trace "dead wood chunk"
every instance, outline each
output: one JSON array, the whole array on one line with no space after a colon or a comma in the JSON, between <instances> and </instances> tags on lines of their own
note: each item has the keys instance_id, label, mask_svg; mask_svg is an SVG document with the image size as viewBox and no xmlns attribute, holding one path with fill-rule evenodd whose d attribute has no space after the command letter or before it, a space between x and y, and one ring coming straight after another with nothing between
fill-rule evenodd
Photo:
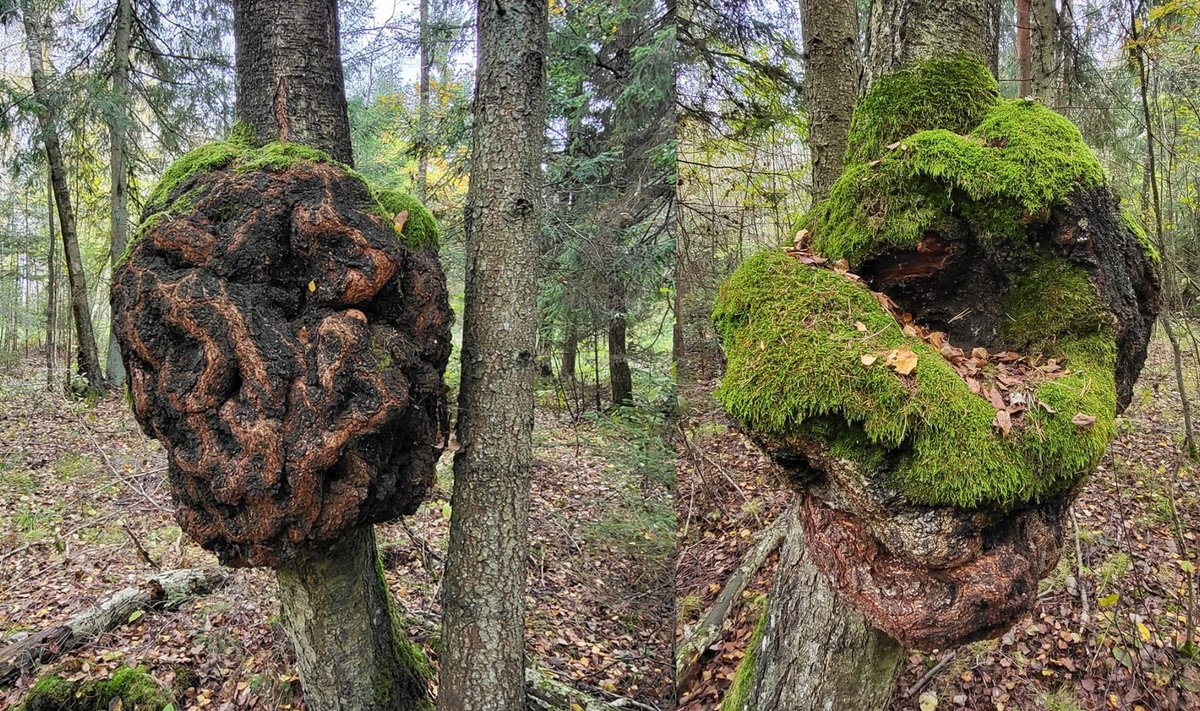
<instances>
[{"instance_id":1,"label":"dead wood chunk","mask_svg":"<svg viewBox=\"0 0 1200 711\"><path fill-rule=\"evenodd\" d=\"M367 185L335 165L300 161L282 170L216 170L186 181L169 200L188 202L190 209L151 221L113 277L112 300L115 330L129 375L134 411L143 428L169 450L169 477L180 523L186 531L228 565L278 567L300 551L334 541L350 529L412 513L423 498L448 435L444 372L449 355L451 319L444 276L433 247L405 244L385 218L377 214Z\"/></svg>"}]
</instances>

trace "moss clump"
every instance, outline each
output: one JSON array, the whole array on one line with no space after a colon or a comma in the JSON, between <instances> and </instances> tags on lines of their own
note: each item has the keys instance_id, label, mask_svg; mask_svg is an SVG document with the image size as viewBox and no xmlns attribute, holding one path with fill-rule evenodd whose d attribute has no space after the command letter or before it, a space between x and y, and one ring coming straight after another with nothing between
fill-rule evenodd
<instances>
[{"instance_id":1,"label":"moss clump","mask_svg":"<svg viewBox=\"0 0 1200 711\"><path fill-rule=\"evenodd\" d=\"M1104 170L1074 124L1037 102L999 99L987 68L971 58L948 61L927 61L879 79L855 110L845 171L831 190L831 195L802 218L803 225L812 231L813 250L832 259L847 258L853 266L887 248L914 248L929 229L949 230L956 221L967 221L981 237L1021 239L1033 223L1046 221L1052 206L1063 203L1074 190L1103 184Z\"/></svg>"},{"instance_id":2,"label":"moss clump","mask_svg":"<svg viewBox=\"0 0 1200 711\"><path fill-rule=\"evenodd\" d=\"M716 395L728 411L753 430L784 440L798 436L818 436L869 468L882 464L885 455L893 455L888 480L911 500L931 505L1006 508L1066 490L1094 467L1115 432L1115 347L1111 325L1104 321L1085 273L1075 267L1041 259L1018 279L1005 302L1007 329L1027 336L1026 345L1043 347L1045 355L1063 357L1070 374L1042 383L1033 395L1052 410L1035 406L1025 415L1025 422L1005 439L993 426L996 409L974 393L940 354L920 339L909 337L864 286L830 271L808 267L780 251L766 251L750 257L721 288L712 317L726 349L727 370ZM919 358L912 377L900 376L883 364L887 353L908 346ZM1097 418L1091 427L1079 427L1070 421L1079 412ZM874 356L878 361L865 367L862 356Z\"/></svg>"},{"instance_id":3,"label":"moss clump","mask_svg":"<svg viewBox=\"0 0 1200 711\"><path fill-rule=\"evenodd\" d=\"M380 192L377 197L380 203L386 210L390 219L404 211L408 212L402 233L411 247L428 246L437 250L441 237L441 228L432 214L417 198L399 190L386 190Z\"/></svg>"},{"instance_id":4,"label":"moss clump","mask_svg":"<svg viewBox=\"0 0 1200 711\"><path fill-rule=\"evenodd\" d=\"M985 65L974 58L965 57L919 62L879 78L854 109L849 130L846 163L864 163L878 156L886 146L926 128L937 127L964 134L970 131L999 99L997 83Z\"/></svg>"},{"instance_id":5,"label":"moss clump","mask_svg":"<svg viewBox=\"0 0 1200 711\"><path fill-rule=\"evenodd\" d=\"M31 689L24 702L25 711L107 711L115 701L120 700L122 708L132 711L160 711L174 702L144 667L121 667L108 679L79 682L69 682L57 676L47 676L40 679Z\"/></svg>"},{"instance_id":6,"label":"moss clump","mask_svg":"<svg viewBox=\"0 0 1200 711\"><path fill-rule=\"evenodd\" d=\"M393 216L400 210L387 208L380 201L380 197L362 174L332 159L328 154L306 145L294 143L272 143L256 148L252 146L252 134L245 124L235 124L231 139L211 142L187 152L168 167L149 195L143 214L147 215L127 244L117 267L129 257L138 240L161 220L191 211L199 190L178 191L189 179L206 172L228 168L243 173L259 170L280 171L300 162L320 162L334 164L351 177L363 183L371 197L371 203L363 207L391 225ZM432 245L435 249L440 236L440 229L429 211L412 197L396 191L383 193L395 204L410 211L404 231L406 242L410 247Z\"/></svg>"}]
</instances>

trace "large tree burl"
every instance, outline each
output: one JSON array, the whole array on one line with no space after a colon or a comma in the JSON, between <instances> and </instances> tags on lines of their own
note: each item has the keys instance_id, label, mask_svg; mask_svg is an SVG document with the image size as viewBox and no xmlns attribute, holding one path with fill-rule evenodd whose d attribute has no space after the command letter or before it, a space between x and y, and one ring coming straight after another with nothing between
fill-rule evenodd
<instances>
[{"instance_id":1,"label":"large tree burl","mask_svg":"<svg viewBox=\"0 0 1200 711\"><path fill-rule=\"evenodd\" d=\"M434 247L401 236L404 214L392 221L362 179L318 154L277 146L251 151L221 142L192 157L183 179L173 167L152 199L139 237L114 274L111 298L115 332L126 364L135 415L145 430L167 447L172 491L181 528L228 565L280 567L302 551L331 543L353 528L413 513L425 494L449 432L444 374L451 346L446 283Z\"/></svg>"},{"instance_id":2,"label":"large tree burl","mask_svg":"<svg viewBox=\"0 0 1200 711\"><path fill-rule=\"evenodd\" d=\"M1036 102L1001 99L985 66L971 58L924 62L878 80L854 111L846 169L826 198L804 217L795 248L755 254L721 287L713 318L723 341L728 366L716 396L782 468L801 501L799 513L811 559L841 596L878 627L907 646L929 650L999 635L1033 607L1039 581L1053 570L1061 553L1063 517L1082 481L1099 464L1140 372L1159 305L1157 253L1108 187L1100 164L1071 122Z\"/></svg>"}]
</instances>

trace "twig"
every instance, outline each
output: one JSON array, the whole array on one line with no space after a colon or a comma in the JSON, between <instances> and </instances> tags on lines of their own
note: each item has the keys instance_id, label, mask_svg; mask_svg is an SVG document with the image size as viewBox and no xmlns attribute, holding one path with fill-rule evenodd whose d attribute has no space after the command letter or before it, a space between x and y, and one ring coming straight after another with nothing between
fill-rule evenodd
<instances>
[{"instance_id":1,"label":"twig","mask_svg":"<svg viewBox=\"0 0 1200 711\"><path fill-rule=\"evenodd\" d=\"M1081 616L1080 635L1082 636L1089 623L1089 605L1086 587L1083 575L1084 567L1081 549L1081 542L1080 529L1075 510L1073 505L1069 510L1074 530L1074 538L1077 561L1077 585L1079 592L1081 604Z\"/></svg>"},{"instance_id":2,"label":"twig","mask_svg":"<svg viewBox=\"0 0 1200 711\"><path fill-rule=\"evenodd\" d=\"M945 654L939 662L925 673L920 679L911 686L902 694L902 698L907 699L916 694L927 685L947 666L952 662L956 655L956 651L952 650Z\"/></svg>"}]
</instances>

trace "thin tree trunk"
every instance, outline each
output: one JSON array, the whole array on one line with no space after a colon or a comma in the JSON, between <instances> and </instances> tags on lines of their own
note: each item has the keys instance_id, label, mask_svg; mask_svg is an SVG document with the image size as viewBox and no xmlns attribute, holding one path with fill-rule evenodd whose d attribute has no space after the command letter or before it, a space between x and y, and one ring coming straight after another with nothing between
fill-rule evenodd
<instances>
[{"instance_id":1,"label":"thin tree trunk","mask_svg":"<svg viewBox=\"0 0 1200 711\"><path fill-rule=\"evenodd\" d=\"M48 19L40 21L31 15L28 2L23 16L34 93L41 100L44 108L38 118L48 162L61 228L70 293L70 299L77 334L79 367L90 389L100 389L104 386L88 300L83 264L78 242L75 219L60 145L54 124L55 109L52 98L47 91L45 48L50 45L49 37L51 30Z\"/></svg>"},{"instance_id":2,"label":"thin tree trunk","mask_svg":"<svg viewBox=\"0 0 1200 711\"><path fill-rule=\"evenodd\" d=\"M249 126L260 145L275 141L299 143L319 148L343 163L353 163L339 40L336 2L329 0L297 0L291 3L272 0L234 0L234 20L236 75L236 111L238 118Z\"/></svg>"},{"instance_id":3,"label":"thin tree trunk","mask_svg":"<svg viewBox=\"0 0 1200 711\"><path fill-rule=\"evenodd\" d=\"M610 286L610 307L611 313L608 330L608 361L611 397L614 405L627 404L632 401L632 377L628 360L627 345L626 296L624 283L616 279Z\"/></svg>"},{"instance_id":4,"label":"thin tree trunk","mask_svg":"<svg viewBox=\"0 0 1200 711\"><path fill-rule=\"evenodd\" d=\"M112 89L119 105L110 117L108 128L110 136L110 184L111 188L110 251L110 263L114 268L126 249L128 226L128 194L127 139L130 93L130 39L132 20L132 0L118 0L114 40L114 63L112 79ZM120 388L124 383L126 375L117 340L110 325L110 334L107 355L106 371L109 383Z\"/></svg>"},{"instance_id":5,"label":"thin tree trunk","mask_svg":"<svg viewBox=\"0 0 1200 711\"><path fill-rule=\"evenodd\" d=\"M1058 18L1055 6L1055 0L1032 0L1030 43L1031 68L1030 79L1031 94L1040 99L1049 107L1057 105L1059 84L1058 40L1057 36ZM1019 0L1024 3L1029 0Z\"/></svg>"},{"instance_id":6,"label":"thin tree trunk","mask_svg":"<svg viewBox=\"0 0 1200 711\"><path fill-rule=\"evenodd\" d=\"M325 551L313 551L277 571L284 627L293 645L308 707L316 711L375 711L431 708L425 679L429 670L398 624L378 559L373 526L364 526ZM274 140L302 143L324 151L348 164L352 156L339 44L336 0L295 0L285 3L268 0L234 0L237 83L236 112L262 143Z\"/></svg>"},{"instance_id":7,"label":"thin tree trunk","mask_svg":"<svg viewBox=\"0 0 1200 711\"><path fill-rule=\"evenodd\" d=\"M545 108L545 73L548 7L544 0L479 0L477 7L478 66L475 93L471 175L465 218L466 250L466 304L463 330L462 381L459 399L451 526L444 582L442 671L438 705L447 711L516 710L524 705L524 600L532 434L536 298L539 264L538 229Z\"/></svg>"},{"instance_id":8,"label":"thin tree trunk","mask_svg":"<svg viewBox=\"0 0 1200 711\"><path fill-rule=\"evenodd\" d=\"M1058 51L1060 58L1058 99L1054 108L1061 113L1068 109L1075 84L1076 63L1075 36L1073 0L1062 0L1058 20Z\"/></svg>"},{"instance_id":9,"label":"thin tree trunk","mask_svg":"<svg viewBox=\"0 0 1200 711\"><path fill-rule=\"evenodd\" d=\"M419 95L418 112L417 176L416 183L418 197L424 202L428 196L428 148L427 141L429 133L428 120L428 110L430 99L430 66L432 62L432 51L429 27L429 0L419 0L419 33L419 68L418 91Z\"/></svg>"},{"instance_id":10,"label":"thin tree trunk","mask_svg":"<svg viewBox=\"0 0 1200 711\"><path fill-rule=\"evenodd\" d=\"M58 287L56 273L56 235L54 211L53 191L48 167L46 188L48 228L48 245L47 268L48 272L47 295L46 328L46 387L48 391L52 391L54 387L54 368L56 360L57 298Z\"/></svg>"},{"instance_id":11,"label":"thin tree trunk","mask_svg":"<svg viewBox=\"0 0 1200 711\"><path fill-rule=\"evenodd\" d=\"M884 708L892 697L901 663L905 655L903 647L869 624L862 615L840 600L822 573L816 568L805 545L802 527L794 506L785 513L787 530L780 550L779 566L774 578L768 603L731 692L723 705L723 711L790 711L826 709L854 709L865 711Z\"/></svg>"},{"instance_id":12,"label":"thin tree trunk","mask_svg":"<svg viewBox=\"0 0 1200 711\"><path fill-rule=\"evenodd\" d=\"M858 94L861 72L861 62L858 48L859 26L856 0L803 0L803 32L806 58L804 88L806 101L809 108L810 147L813 166L813 202L823 200L842 171L852 109Z\"/></svg>"},{"instance_id":13,"label":"thin tree trunk","mask_svg":"<svg viewBox=\"0 0 1200 711\"><path fill-rule=\"evenodd\" d=\"M1023 97L1032 95L1032 62L1031 39L1032 32L1031 5L1031 0L1016 0L1015 43L1014 41L1017 73L1018 91L1019 96Z\"/></svg>"},{"instance_id":14,"label":"thin tree trunk","mask_svg":"<svg viewBox=\"0 0 1200 711\"><path fill-rule=\"evenodd\" d=\"M559 377L565 383L569 383L573 386L577 379L577 365L579 337L578 332L578 327L574 319L568 316L568 321L563 338L562 360Z\"/></svg>"}]
</instances>

